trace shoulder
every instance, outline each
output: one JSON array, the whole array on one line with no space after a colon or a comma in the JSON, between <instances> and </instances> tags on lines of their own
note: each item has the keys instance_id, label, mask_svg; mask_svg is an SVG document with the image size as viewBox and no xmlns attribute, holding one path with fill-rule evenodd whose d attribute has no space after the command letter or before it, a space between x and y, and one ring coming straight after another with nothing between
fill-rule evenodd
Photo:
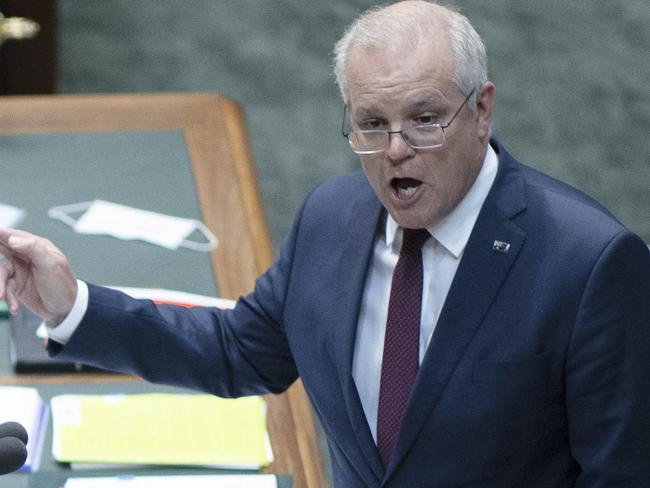
<instances>
[{"instance_id":1,"label":"shoulder","mask_svg":"<svg viewBox=\"0 0 650 488\"><path fill-rule=\"evenodd\" d=\"M350 212L360 204L366 204L379 206L380 204L363 171L355 171L350 173L325 180L312 189L306 198L301 211L303 218L319 219L323 225L322 219L335 219L340 223L350 217Z\"/></svg>"},{"instance_id":2,"label":"shoulder","mask_svg":"<svg viewBox=\"0 0 650 488\"><path fill-rule=\"evenodd\" d=\"M502 180L506 179L504 173L514 173L523 183L523 196L525 210L513 219L530 230L537 230L552 238L565 241L571 238L586 240L608 241L618 234L630 231L602 204L590 196L570 185L517 161L499 146L500 175Z\"/></svg>"},{"instance_id":3,"label":"shoulder","mask_svg":"<svg viewBox=\"0 0 650 488\"><path fill-rule=\"evenodd\" d=\"M349 242L350 236L355 235L366 237L374 235L376 225L382 214L382 207L364 174L359 170L345 175L329 179L317 185L309 194L304 201L294 220L291 230L282 248L291 254L297 250L309 260L321 254L329 256L345 242Z\"/></svg>"},{"instance_id":4,"label":"shoulder","mask_svg":"<svg viewBox=\"0 0 650 488\"><path fill-rule=\"evenodd\" d=\"M374 194L372 189L365 175L362 171L359 170L325 180L314 187L307 199L309 201L331 201L332 198L341 199L346 202L353 202L361 198L367 198L370 194Z\"/></svg>"}]
</instances>

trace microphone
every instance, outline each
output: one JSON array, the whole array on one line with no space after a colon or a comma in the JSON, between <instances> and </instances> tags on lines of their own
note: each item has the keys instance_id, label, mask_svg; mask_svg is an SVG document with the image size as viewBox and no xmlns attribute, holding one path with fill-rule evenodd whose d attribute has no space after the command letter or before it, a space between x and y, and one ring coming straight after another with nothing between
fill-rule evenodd
<instances>
[{"instance_id":1,"label":"microphone","mask_svg":"<svg viewBox=\"0 0 650 488\"><path fill-rule=\"evenodd\" d=\"M13 421L0 423L0 475L8 474L22 467L26 460L28 454L26 447L28 436L27 432L22 425Z\"/></svg>"},{"instance_id":2,"label":"microphone","mask_svg":"<svg viewBox=\"0 0 650 488\"><path fill-rule=\"evenodd\" d=\"M0 437L0 475L7 474L17 470L23 466L27 458L27 450L25 445L20 438L11 436Z\"/></svg>"},{"instance_id":3,"label":"microphone","mask_svg":"<svg viewBox=\"0 0 650 488\"><path fill-rule=\"evenodd\" d=\"M0 424L0 438L7 437L15 437L19 439L26 445L28 441L28 436L27 432L23 426L17 422L11 421Z\"/></svg>"}]
</instances>

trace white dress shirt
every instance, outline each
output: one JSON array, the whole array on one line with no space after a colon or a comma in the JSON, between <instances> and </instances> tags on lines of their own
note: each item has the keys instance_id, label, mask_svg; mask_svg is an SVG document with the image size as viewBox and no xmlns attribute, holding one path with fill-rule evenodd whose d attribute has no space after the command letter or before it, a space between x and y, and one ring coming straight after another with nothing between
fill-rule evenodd
<instances>
[{"instance_id":1,"label":"white dress shirt","mask_svg":"<svg viewBox=\"0 0 650 488\"><path fill-rule=\"evenodd\" d=\"M423 266L423 289L419 357L421 363L430 340L465 247L484 201L495 179L499 160L489 145L484 162L475 182L456 208L441 222L427 229L433 237L426 241L422 248ZM384 338L392 274L398 258L402 237L402 230L389 214L386 223L385 234L377 237L371 264L366 280L356 337L352 373L368 423L375 441L380 379ZM76 329L84 315L88 305L88 289L85 282L78 280L77 296L71 311L64 321L55 328L45 324L48 337L65 345Z\"/></svg>"},{"instance_id":2,"label":"white dress shirt","mask_svg":"<svg viewBox=\"0 0 650 488\"><path fill-rule=\"evenodd\" d=\"M75 301L71 310L66 318L56 327L52 327L45 321L45 328L48 338L53 340L63 345L67 343L70 338L83 318L87 309L88 303L88 288L86 283L77 279L77 293Z\"/></svg>"},{"instance_id":3,"label":"white dress shirt","mask_svg":"<svg viewBox=\"0 0 650 488\"><path fill-rule=\"evenodd\" d=\"M493 184L498 168L498 159L493 149L488 145L484 163L473 185L463 199L444 220L428 229L433 238L426 239L422 249L423 269L423 289L419 349L419 359L421 363L434 331L438 319L464 250L481 208ZM373 256L366 280L357 329L353 360L352 374L373 438L376 443L378 403L384 340L392 275L399 256L403 231L392 217L388 214L384 235L378 235L375 243Z\"/></svg>"}]
</instances>

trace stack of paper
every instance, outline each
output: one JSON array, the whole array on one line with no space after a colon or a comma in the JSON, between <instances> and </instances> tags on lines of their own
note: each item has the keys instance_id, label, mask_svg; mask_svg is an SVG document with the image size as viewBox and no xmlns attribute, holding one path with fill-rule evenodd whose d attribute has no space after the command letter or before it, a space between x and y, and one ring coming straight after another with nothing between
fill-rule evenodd
<instances>
[{"instance_id":1,"label":"stack of paper","mask_svg":"<svg viewBox=\"0 0 650 488\"><path fill-rule=\"evenodd\" d=\"M276 478L272 475L189 475L187 476L154 476L82 478L68 479L63 488L176 488L186 486L193 488L277 488Z\"/></svg>"},{"instance_id":2,"label":"stack of paper","mask_svg":"<svg viewBox=\"0 0 650 488\"><path fill-rule=\"evenodd\" d=\"M273 462L266 427L265 405L262 398L221 399L210 395L188 394L140 394L134 395L60 395L51 400L53 424L53 457L60 462L91 464L103 463L118 464L193 465L246 469L258 468Z\"/></svg>"},{"instance_id":3,"label":"stack of paper","mask_svg":"<svg viewBox=\"0 0 650 488\"><path fill-rule=\"evenodd\" d=\"M0 386L0 423L11 421L17 422L24 426L28 434L28 441L27 445L28 457L20 471L35 471L39 468L44 438L47 428L48 414L47 404L43 402L37 390L33 388L12 386Z\"/></svg>"}]
</instances>

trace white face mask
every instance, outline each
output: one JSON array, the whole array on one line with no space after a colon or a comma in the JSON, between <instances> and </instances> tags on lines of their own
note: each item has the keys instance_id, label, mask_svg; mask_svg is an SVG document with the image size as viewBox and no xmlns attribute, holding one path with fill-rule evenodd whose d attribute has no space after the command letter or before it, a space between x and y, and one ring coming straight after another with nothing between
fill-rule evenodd
<instances>
[{"instance_id":1,"label":"white face mask","mask_svg":"<svg viewBox=\"0 0 650 488\"><path fill-rule=\"evenodd\" d=\"M84 234L109 235L124 240L141 240L170 249L175 249L182 247L200 251L209 251L216 248L218 241L212 232L201 222L197 220L176 217L130 207L102 200L53 207L49 209L47 213L49 217L59 220L71 226L77 233ZM208 242L203 243L190 241L186 238L197 229L204 234ZM86 210L84 214L76 220L68 214Z\"/></svg>"},{"instance_id":2,"label":"white face mask","mask_svg":"<svg viewBox=\"0 0 650 488\"><path fill-rule=\"evenodd\" d=\"M22 221L25 215L25 211L19 208L12 206L0 203L0 227L13 227Z\"/></svg>"}]
</instances>

